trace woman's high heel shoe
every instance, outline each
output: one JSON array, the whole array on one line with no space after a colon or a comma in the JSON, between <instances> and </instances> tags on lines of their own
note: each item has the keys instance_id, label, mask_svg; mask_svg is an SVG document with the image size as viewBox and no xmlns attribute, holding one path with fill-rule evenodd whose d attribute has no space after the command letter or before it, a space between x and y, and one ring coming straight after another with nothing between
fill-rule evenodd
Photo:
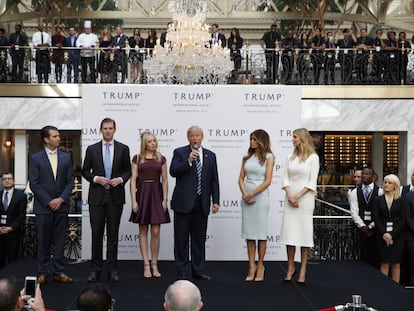
<instances>
[{"instance_id":1,"label":"woman's high heel shoe","mask_svg":"<svg viewBox=\"0 0 414 311\"><path fill-rule=\"evenodd\" d=\"M290 283L295 275L296 274L296 270L291 274L290 278L285 277L283 280L283 283Z\"/></svg>"},{"instance_id":2,"label":"woman's high heel shoe","mask_svg":"<svg viewBox=\"0 0 414 311\"><path fill-rule=\"evenodd\" d=\"M151 263L152 268L152 272L153 276L157 278L161 277L161 274L158 269L157 263Z\"/></svg>"},{"instance_id":3,"label":"woman's high heel shoe","mask_svg":"<svg viewBox=\"0 0 414 311\"><path fill-rule=\"evenodd\" d=\"M256 276L254 280L255 282L259 282L264 281L264 278L265 268L263 265L262 269L258 268L256 274Z\"/></svg>"},{"instance_id":4,"label":"woman's high heel shoe","mask_svg":"<svg viewBox=\"0 0 414 311\"><path fill-rule=\"evenodd\" d=\"M151 270L150 268L150 264L148 263L146 264L144 264L144 272L143 274L144 278L151 278L152 276Z\"/></svg>"},{"instance_id":5,"label":"woman's high heel shoe","mask_svg":"<svg viewBox=\"0 0 414 311\"><path fill-rule=\"evenodd\" d=\"M249 267L249 271L247 276L246 277L245 281L249 282L254 280L256 271L256 267L255 265L253 269L250 269Z\"/></svg>"}]
</instances>

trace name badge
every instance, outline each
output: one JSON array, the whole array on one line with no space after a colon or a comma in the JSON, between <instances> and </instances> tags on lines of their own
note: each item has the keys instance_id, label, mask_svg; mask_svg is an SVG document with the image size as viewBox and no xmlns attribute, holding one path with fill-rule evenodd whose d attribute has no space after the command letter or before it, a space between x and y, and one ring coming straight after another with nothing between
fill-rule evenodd
<instances>
[{"instance_id":1,"label":"name badge","mask_svg":"<svg viewBox=\"0 0 414 311\"><path fill-rule=\"evenodd\" d=\"M371 221L371 211L364 211L364 221Z\"/></svg>"},{"instance_id":2,"label":"name badge","mask_svg":"<svg viewBox=\"0 0 414 311\"><path fill-rule=\"evenodd\" d=\"M1 215L0 224L2 225L6 225L7 223L7 215Z\"/></svg>"},{"instance_id":3,"label":"name badge","mask_svg":"<svg viewBox=\"0 0 414 311\"><path fill-rule=\"evenodd\" d=\"M393 222L386 222L386 232L392 232L393 230Z\"/></svg>"},{"instance_id":4,"label":"name badge","mask_svg":"<svg viewBox=\"0 0 414 311\"><path fill-rule=\"evenodd\" d=\"M348 49L345 49L344 52L344 54L348 54Z\"/></svg>"}]
</instances>

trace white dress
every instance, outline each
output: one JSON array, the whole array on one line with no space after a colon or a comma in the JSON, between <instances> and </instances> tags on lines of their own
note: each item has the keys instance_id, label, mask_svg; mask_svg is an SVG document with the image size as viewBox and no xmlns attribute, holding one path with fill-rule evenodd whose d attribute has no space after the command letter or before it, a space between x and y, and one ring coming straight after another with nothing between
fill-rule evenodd
<instances>
[{"instance_id":1,"label":"white dress","mask_svg":"<svg viewBox=\"0 0 414 311\"><path fill-rule=\"evenodd\" d=\"M292 196L305 188L311 189L304 196L299 199L299 207L293 207L288 201L287 196L285 196L284 207L284 211L281 229L281 244L295 246L314 247L313 234L313 213L315 205L315 197L319 168L319 159L318 155L314 153L307 158L303 163L297 157L291 160L289 156L286 162L282 188L290 186Z\"/></svg>"},{"instance_id":2,"label":"white dress","mask_svg":"<svg viewBox=\"0 0 414 311\"><path fill-rule=\"evenodd\" d=\"M253 197L257 201L252 204L247 204L243 199L241 200L242 214L242 238L250 240L266 240L267 238L268 215L270 203L269 202L269 191L268 188ZM266 156L266 160L264 164L260 165L259 159L253 155L248 159L246 161L244 165L245 175L245 187L248 192L252 191L264 182L266 173L267 159L273 155L269 152Z\"/></svg>"}]
</instances>

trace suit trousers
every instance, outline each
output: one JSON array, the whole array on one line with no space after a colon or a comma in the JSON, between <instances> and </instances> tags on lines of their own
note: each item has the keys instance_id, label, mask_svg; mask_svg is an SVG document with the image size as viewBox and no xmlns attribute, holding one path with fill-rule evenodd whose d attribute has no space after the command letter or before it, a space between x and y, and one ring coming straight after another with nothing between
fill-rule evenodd
<instances>
[{"instance_id":1,"label":"suit trousers","mask_svg":"<svg viewBox=\"0 0 414 311\"><path fill-rule=\"evenodd\" d=\"M18 258L20 246L20 236L21 238L20 230L16 231L12 231L6 234L1 234L0 237L0 268L2 268L7 264L16 261Z\"/></svg>"},{"instance_id":2,"label":"suit trousers","mask_svg":"<svg viewBox=\"0 0 414 311\"><path fill-rule=\"evenodd\" d=\"M407 269L409 272L409 280L408 278L409 283L408 285L414 286L414 241L406 241L406 253L408 253L407 259L408 259L409 264L407 265Z\"/></svg>"},{"instance_id":3,"label":"suit trousers","mask_svg":"<svg viewBox=\"0 0 414 311\"><path fill-rule=\"evenodd\" d=\"M360 234L360 252L362 261L363 261L378 269L379 267L379 259L375 241L375 233L373 236L369 237L364 233L362 231Z\"/></svg>"},{"instance_id":4,"label":"suit trousers","mask_svg":"<svg viewBox=\"0 0 414 311\"><path fill-rule=\"evenodd\" d=\"M107 250L106 254L108 269L112 271L116 270L118 257L118 238L120 222L123 208L123 205L117 205L113 203L110 192L105 192L103 205L90 205L89 207L91 230L92 228L92 250L91 267L93 271L101 271L103 266L103 240L105 228L106 223L107 245Z\"/></svg>"},{"instance_id":5,"label":"suit trousers","mask_svg":"<svg viewBox=\"0 0 414 311\"><path fill-rule=\"evenodd\" d=\"M203 211L201 204L201 199L199 196L192 210L188 213L174 212L174 251L176 267L179 275L183 276L187 276L189 272L189 249L191 249L191 273L197 275L204 273L205 267L205 248L207 225L208 216Z\"/></svg>"},{"instance_id":6,"label":"suit trousers","mask_svg":"<svg viewBox=\"0 0 414 311\"><path fill-rule=\"evenodd\" d=\"M65 268L64 259L64 250L67 234L68 215L65 213L60 213L54 212L51 214L36 214L36 222L38 245L38 274L49 275L49 261L52 261L54 275L58 275L64 272Z\"/></svg>"}]
</instances>

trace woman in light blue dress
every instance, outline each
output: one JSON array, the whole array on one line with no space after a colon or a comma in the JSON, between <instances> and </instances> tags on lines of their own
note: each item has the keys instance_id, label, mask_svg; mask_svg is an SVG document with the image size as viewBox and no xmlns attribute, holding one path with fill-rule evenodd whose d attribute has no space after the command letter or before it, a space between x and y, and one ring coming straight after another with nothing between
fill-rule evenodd
<instances>
[{"instance_id":1,"label":"woman in light blue dress","mask_svg":"<svg viewBox=\"0 0 414 311\"><path fill-rule=\"evenodd\" d=\"M268 134L265 130L258 129L250 134L250 145L247 155L243 158L238 182L242 196L241 206L242 208L242 237L246 239L249 264L249 270L245 281L263 281L265 268L263 262L266 250L269 203L269 193L268 188L272 181L272 176L274 164L274 156L270 147L270 139ZM256 266L256 248L258 253L258 262Z\"/></svg>"}]
</instances>

